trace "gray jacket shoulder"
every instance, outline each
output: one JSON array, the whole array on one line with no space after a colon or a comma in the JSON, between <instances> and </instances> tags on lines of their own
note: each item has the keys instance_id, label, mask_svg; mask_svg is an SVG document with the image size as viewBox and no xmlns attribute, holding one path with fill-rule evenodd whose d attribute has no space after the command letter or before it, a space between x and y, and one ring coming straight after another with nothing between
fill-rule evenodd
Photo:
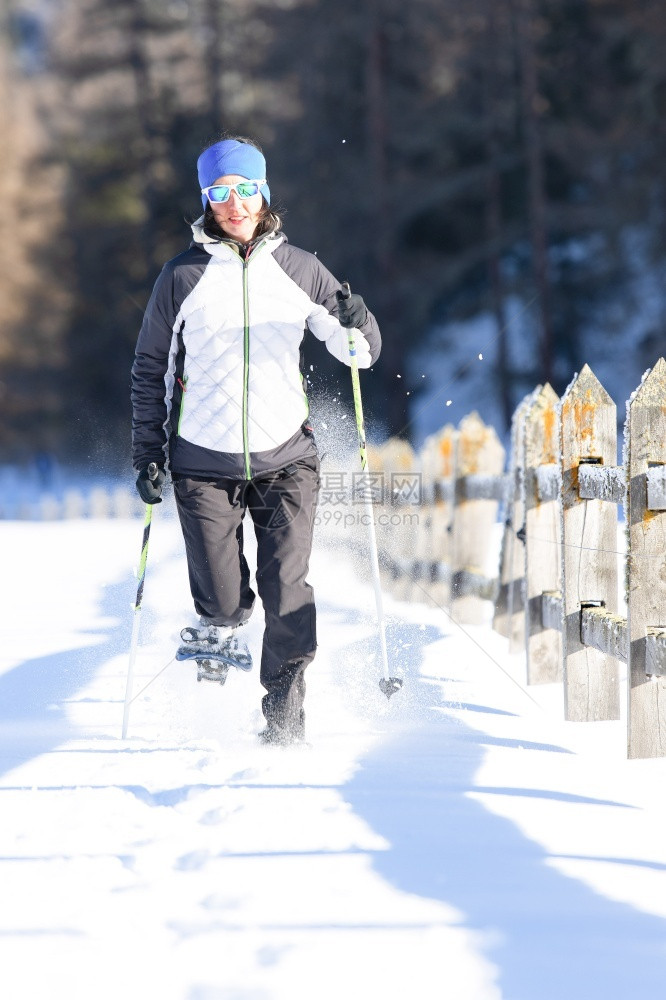
<instances>
[{"instance_id":1,"label":"gray jacket shoulder","mask_svg":"<svg viewBox=\"0 0 666 1000\"><path fill-rule=\"evenodd\" d=\"M211 258L207 252L194 243L189 249L179 254L165 264L155 283L147 311L156 312L171 328L183 302L200 280Z\"/></svg>"},{"instance_id":2,"label":"gray jacket shoulder","mask_svg":"<svg viewBox=\"0 0 666 1000\"><path fill-rule=\"evenodd\" d=\"M274 258L282 269L310 298L314 303L321 305L332 315L338 316L338 305L336 293L341 289L341 283L321 262L314 254L293 246L285 241L274 250ZM381 336L377 321L368 308L366 321L361 325L361 329L369 345L373 364L377 360L381 349Z\"/></svg>"},{"instance_id":3,"label":"gray jacket shoulder","mask_svg":"<svg viewBox=\"0 0 666 1000\"><path fill-rule=\"evenodd\" d=\"M328 308L329 300L335 305L335 292L341 287L339 283L314 254L308 252L284 242L274 250L274 258L287 275L315 302Z\"/></svg>"}]
</instances>

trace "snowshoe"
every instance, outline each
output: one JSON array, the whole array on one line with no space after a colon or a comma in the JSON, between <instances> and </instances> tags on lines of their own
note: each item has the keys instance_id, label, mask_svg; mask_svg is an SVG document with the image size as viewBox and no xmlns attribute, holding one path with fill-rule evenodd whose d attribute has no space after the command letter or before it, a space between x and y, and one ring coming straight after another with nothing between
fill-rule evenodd
<instances>
[{"instance_id":1,"label":"snowshoe","mask_svg":"<svg viewBox=\"0 0 666 1000\"><path fill-rule=\"evenodd\" d=\"M252 659L247 645L239 640L235 633L236 629L205 625L198 627L187 627L180 632L183 643L176 652L176 660L193 660L220 665L216 667L210 666L207 670L217 669L223 665L246 671L252 670Z\"/></svg>"}]
</instances>

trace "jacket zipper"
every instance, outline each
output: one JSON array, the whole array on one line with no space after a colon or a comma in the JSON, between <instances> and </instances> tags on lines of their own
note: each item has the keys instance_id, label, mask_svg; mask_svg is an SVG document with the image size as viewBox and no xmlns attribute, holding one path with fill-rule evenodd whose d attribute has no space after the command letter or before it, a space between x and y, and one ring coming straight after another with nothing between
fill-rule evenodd
<instances>
[{"instance_id":1,"label":"jacket zipper","mask_svg":"<svg viewBox=\"0 0 666 1000\"><path fill-rule=\"evenodd\" d=\"M249 342L250 338L249 317L248 270L249 258L244 258L243 263L243 302L244 324L244 355L243 378L242 419L242 426L245 470L245 476L246 480L251 480L251 470L249 446L248 421L249 366Z\"/></svg>"},{"instance_id":2,"label":"jacket zipper","mask_svg":"<svg viewBox=\"0 0 666 1000\"><path fill-rule=\"evenodd\" d=\"M249 434L248 430L249 410L250 326L249 309L248 272L250 260L262 249L266 241L264 240L252 248L247 257L242 258L243 268L243 302L244 324L244 354L243 377L242 422L245 477L248 481L252 478L249 444Z\"/></svg>"},{"instance_id":3,"label":"jacket zipper","mask_svg":"<svg viewBox=\"0 0 666 1000\"><path fill-rule=\"evenodd\" d=\"M187 376L183 376L183 379L179 378L177 380L181 388L181 396L178 421L177 430L176 432L179 437L184 412L185 400L185 394L187 390Z\"/></svg>"}]
</instances>

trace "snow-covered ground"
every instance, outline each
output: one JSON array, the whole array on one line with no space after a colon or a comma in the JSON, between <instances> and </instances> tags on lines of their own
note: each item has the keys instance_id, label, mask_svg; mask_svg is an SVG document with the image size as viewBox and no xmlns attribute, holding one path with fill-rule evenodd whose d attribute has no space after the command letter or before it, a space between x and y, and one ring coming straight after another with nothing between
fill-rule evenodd
<instances>
[{"instance_id":1,"label":"snow-covered ground","mask_svg":"<svg viewBox=\"0 0 666 1000\"><path fill-rule=\"evenodd\" d=\"M458 627L432 601L406 604L387 597L390 655L405 668L405 688L388 703L376 686L372 589L357 577L346 552L317 545L310 576L318 595L320 652L308 675L308 748L273 749L257 746L261 690L257 675L232 674L224 688L194 681L193 667L171 661L179 628L192 618L178 527L164 503L153 522L129 739L120 740L140 521L1 522L3 633L0 672L0 995L5 1000L291 1000L442 998L449 1000L656 1000L666 989L666 760L626 761L622 723L575 725L561 723L560 688L522 689L520 663L489 628ZM262 622L259 614L249 627L251 647L258 654Z\"/></svg>"}]
</instances>

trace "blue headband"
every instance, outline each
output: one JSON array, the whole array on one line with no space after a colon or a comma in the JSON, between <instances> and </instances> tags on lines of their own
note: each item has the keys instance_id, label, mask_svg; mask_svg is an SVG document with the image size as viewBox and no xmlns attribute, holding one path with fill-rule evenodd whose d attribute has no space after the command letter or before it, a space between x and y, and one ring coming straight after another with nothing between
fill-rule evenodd
<instances>
[{"instance_id":1,"label":"blue headband","mask_svg":"<svg viewBox=\"0 0 666 1000\"><path fill-rule=\"evenodd\" d=\"M197 163L198 176L200 188L209 187L221 176L236 175L252 180L264 179L266 175L266 161L261 152L254 146L234 140L223 140L207 148L199 157ZM270 190L268 184L264 184L259 190L268 204L270 204ZM205 208L207 204L207 197L202 194L202 202Z\"/></svg>"}]
</instances>

